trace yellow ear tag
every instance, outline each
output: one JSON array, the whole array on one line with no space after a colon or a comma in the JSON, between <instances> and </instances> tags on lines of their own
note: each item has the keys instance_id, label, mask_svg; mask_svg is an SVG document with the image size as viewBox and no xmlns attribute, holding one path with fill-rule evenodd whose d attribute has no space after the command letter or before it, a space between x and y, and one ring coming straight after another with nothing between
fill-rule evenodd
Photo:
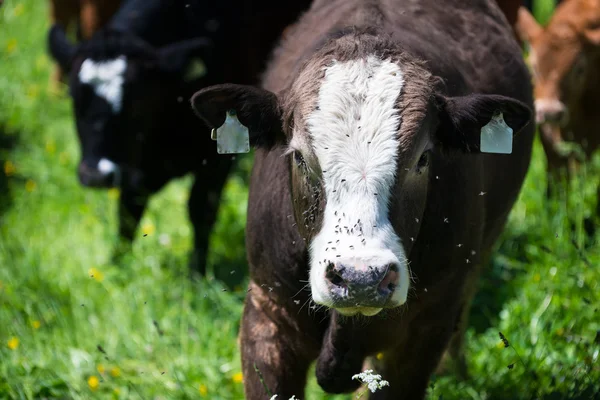
<instances>
[{"instance_id":1,"label":"yellow ear tag","mask_svg":"<svg viewBox=\"0 0 600 400\"><path fill-rule=\"evenodd\" d=\"M236 115L235 110L228 110L224 124L216 130L217 152L220 154L232 154L247 153L250 151L249 138L249 133L248 128L241 124ZM210 136L214 139L214 129Z\"/></svg>"},{"instance_id":2,"label":"yellow ear tag","mask_svg":"<svg viewBox=\"0 0 600 400\"><path fill-rule=\"evenodd\" d=\"M494 115L488 124L482 127L480 139L480 151L483 153L510 154L512 153L513 141L513 129L508 126L504 120L502 112Z\"/></svg>"}]
</instances>

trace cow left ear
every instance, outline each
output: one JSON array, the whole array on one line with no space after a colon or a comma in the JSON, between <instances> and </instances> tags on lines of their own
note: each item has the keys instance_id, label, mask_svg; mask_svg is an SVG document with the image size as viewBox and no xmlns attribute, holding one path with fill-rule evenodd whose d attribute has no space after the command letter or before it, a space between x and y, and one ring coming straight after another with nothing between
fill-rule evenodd
<instances>
[{"instance_id":1,"label":"cow left ear","mask_svg":"<svg viewBox=\"0 0 600 400\"><path fill-rule=\"evenodd\" d=\"M285 137L282 126L281 112L277 96L272 92L252 86L232 84L222 84L204 88L193 95L191 101L192 107L198 116L212 129L221 127L225 122L227 114L235 114L239 123L248 128L249 144L254 147L263 147L268 148L285 142Z\"/></svg>"},{"instance_id":2,"label":"cow left ear","mask_svg":"<svg viewBox=\"0 0 600 400\"><path fill-rule=\"evenodd\" d=\"M158 50L158 60L160 70L166 73L180 75L186 73L193 61L197 58L202 58L211 53L207 50L211 47L211 40L204 38L195 38L197 39L187 40L166 46Z\"/></svg>"},{"instance_id":3,"label":"cow left ear","mask_svg":"<svg viewBox=\"0 0 600 400\"><path fill-rule=\"evenodd\" d=\"M63 70L68 71L71 69L71 63L72 63L77 51L77 47L70 42L63 28L59 24L54 24L50 29L48 33L48 49L50 54L58 63Z\"/></svg>"},{"instance_id":4,"label":"cow left ear","mask_svg":"<svg viewBox=\"0 0 600 400\"><path fill-rule=\"evenodd\" d=\"M512 129L512 136L516 135L531 121L532 111L525 103L515 99L498 95L491 95L473 94L465 96L448 97L437 95L436 100L440 125L436 133L436 140L443 148L457 150L468 153L477 153L481 152L482 129L501 113L505 123ZM502 135L502 131L492 130L487 134Z\"/></svg>"}]
</instances>

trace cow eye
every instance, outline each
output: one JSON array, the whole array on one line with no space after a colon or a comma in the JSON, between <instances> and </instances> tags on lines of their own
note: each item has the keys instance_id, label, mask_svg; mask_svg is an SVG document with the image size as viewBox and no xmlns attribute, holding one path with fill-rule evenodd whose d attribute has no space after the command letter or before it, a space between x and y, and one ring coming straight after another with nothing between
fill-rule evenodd
<instances>
[{"instance_id":1,"label":"cow eye","mask_svg":"<svg viewBox=\"0 0 600 400\"><path fill-rule=\"evenodd\" d=\"M427 151L423 152L418 162L416 168L416 172L419 174L423 172L421 171L429 166L429 164L430 150L425 150Z\"/></svg>"},{"instance_id":2,"label":"cow eye","mask_svg":"<svg viewBox=\"0 0 600 400\"><path fill-rule=\"evenodd\" d=\"M296 151L294 151L294 160L297 166L303 168L307 167L306 166L306 162L300 152Z\"/></svg>"}]
</instances>

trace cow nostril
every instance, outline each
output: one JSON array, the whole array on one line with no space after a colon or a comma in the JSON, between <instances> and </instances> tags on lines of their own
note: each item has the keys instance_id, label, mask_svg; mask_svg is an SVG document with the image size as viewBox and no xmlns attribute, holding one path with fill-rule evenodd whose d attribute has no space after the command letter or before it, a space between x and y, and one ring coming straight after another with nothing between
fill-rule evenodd
<instances>
[{"instance_id":1,"label":"cow nostril","mask_svg":"<svg viewBox=\"0 0 600 400\"><path fill-rule=\"evenodd\" d=\"M385 269L386 272L383 278L380 282L378 286L378 291L383 295L389 295L394 292L398 284L399 277L398 266L395 264L389 264Z\"/></svg>"},{"instance_id":2,"label":"cow nostril","mask_svg":"<svg viewBox=\"0 0 600 400\"><path fill-rule=\"evenodd\" d=\"M344 285L344 281L342 278L338 273L334 273L332 278L330 280L331 283L336 286L346 286Z\"/></svg>"},{"instance_id":3,"label":"cow nostril","mask_svg":"<svg viewBox=\"0 0 600 400\"><path fill-rule=\"evenodd\" d=\"M333 263L329 263L326 269L326 278L332 285L340 287L347 287L346 283L342 276L345 269L343 266L336 267Z\"/></svg>"}]
</instances>

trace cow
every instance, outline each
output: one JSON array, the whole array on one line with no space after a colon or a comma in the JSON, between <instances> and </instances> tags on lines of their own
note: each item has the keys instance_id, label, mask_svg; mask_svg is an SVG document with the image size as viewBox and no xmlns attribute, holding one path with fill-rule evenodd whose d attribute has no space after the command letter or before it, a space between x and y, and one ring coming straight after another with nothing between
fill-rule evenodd
<instances>
[{"instance_id":1,"label":"cow","mask_svg":"<svg viewBox=\"0 0 600 400\"><path fill-rule=\"evenodd\" d=\"M371 356L382 352L383 358L371 361L389 385L371 396L380 399L423 399L431 376L454 333L461 334L482 263L486 261L517 198L530 163L534 127L532 123L533 96L528 71L510 26L495 1L379 0L316 0L275 50L259 87L231 84L217 85L200 90L190 99L196 114L211 128L220 128L229 113L245 128L256 154L250 180L246 242L250 279L240 330L241 355L246 399L263 399L272 392L282 398L303 397L308 367L316 359L316 377L321 388L330 393L353 392L361 383L351 379ZM491 154L484 131L496 140L512 138L511 154ZM498 129L490 133L491 120Z\"/></svg>"},{"instance_id":2,"label":"cow","mask_svg":"<svg viewBox=\"0 0 600 400\"><path fill-rule=\"evenodd\" d=\"M61 26L65 29L75 25L77 32L77 36L79 40L86 40L91 38L93 34L108 22L118 9L121 2L120 0L50 0L50 16L51 24L56 24ZM51 78L53 82L58 82L63 80L63 72L60 66L56 66Z\"/></svg>"},{"instance_id":3,"label":"cow","mask_svg":"<svg viewBox=\"0 0 600 400\"><path fill-rule=\"evenodd\" d=\"M547 159L548 185L548 197L553 193L555 184L564 169L569 177L580 161L590 157L600 146L600 136L596 132L600 124L600 117L595 107L595 102L600 94L600 57L598 56L600 47L600 0L568 0L558 6L546 27L540 26L532 15L524 8L520 8L517 28L521 39L528 44L530 50L528 60L533 73L536 121L540 128L541 140ZM581 146L583 154L565 145L568 141ZM599 184L596 215L600 217L600 186Z\"/></svg>"},{"instance_id":4,"label":"cow","mask_svg":"<svg viewBox=\"0 0 600 400\"><path fill-rule=\"evenodd\" d=\"M250 84L256 81L272 47L285 27L294 20L308 1L298 1L292 6L282 5L277 1L239 0L210 5L200 1L176 2L165 0L127 0L112 20L89 40L76 46L69 42L60 26L53 26L49 33L49 48L52 55L70 74L69 84L78 136L81 146L81 160L78 166L78 177L83 186L95 188L120 187L119 212L119 235L123 240L116 253L120 255L128 251L149 198L173 179L190 173L195 176L188 203L189 214L194 230L194 248L190 261L191 271L204 275L209 236L215 221L222 190L233 164L232 157L220 157L212 151L212 142L204 125L195 117L188 100L194 92L202 87L228 81ZM241 9L237 14L228 13L228 8Z\"/></svg>"}]
</instances>

